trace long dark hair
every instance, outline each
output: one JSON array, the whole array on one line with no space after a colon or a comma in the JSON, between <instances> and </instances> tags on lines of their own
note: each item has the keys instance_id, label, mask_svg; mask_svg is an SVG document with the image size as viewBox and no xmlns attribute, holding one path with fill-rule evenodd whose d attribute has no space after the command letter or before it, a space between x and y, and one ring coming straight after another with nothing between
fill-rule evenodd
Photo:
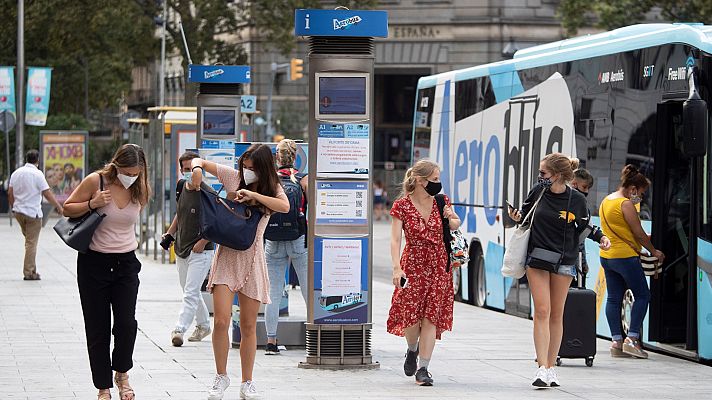
<instances>
[{"instance_id":1,"label":"long dark hair","mask_svg":"<svg viewBox=\"0 0 712 400\"><path fill-rule=\"evenodd\" d=\"M238 166L240 177L243 177L244 160L248 159L252 161L254 171L258 178L254 191L265 196L276 197L276 189L280 182L275 169L275 161L271 150L267 145L261 144L252 144L239 159ZM248 188L243 179L241 178L238 189Z\"/></svg>"},{"instance_id":2,"label":"long dark hair","mask_svg":"<svg viewBox=\"0 0 712 400\"><path fill-rule=\"evenodd\" d=\"M146 205L151 194L151 188L148 182L147 169L147 164L144 152L142 148L135 144L125 144L118 149L112 158L110 162L97 172L105 178L110 185L118 181L118 169L123 168L140 167L140 170L137 181L129 188L131 195L131 200L142 205Z\"/></svg>"}]
</instances>

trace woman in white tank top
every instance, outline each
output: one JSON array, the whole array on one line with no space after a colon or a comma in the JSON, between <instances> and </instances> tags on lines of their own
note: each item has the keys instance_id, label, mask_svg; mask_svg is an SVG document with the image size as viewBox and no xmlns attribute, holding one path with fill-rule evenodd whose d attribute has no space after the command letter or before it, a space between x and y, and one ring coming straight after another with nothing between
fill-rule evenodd
<instances>
[{"instance_id":1,"label":"woman in white tank top","mask_svg":"<svg viewBox=\"0 0 712 400\"><path fill-rule=\"evenodd\" d=\"M128 381L127 371L132 368L132 357L137 331L135 312L139 283L138 275L141 265L134 252L138 245L135 235L135 225L141 209L148 201L151 192L147 179L147 164L143 150L135 144L126 144L119 148L110 162L101 170L87 176L65 202L64 215L70 217L78 217L92 210L106 215L94 233L89 251L85 254L79 253L77 264L77 279L84 318L91 371L94 385L98 390L98 400L110 400L112 383L112 367L116 372L114 378L121 400L134 400L135 394ZM110 312L113 312L114 350L110 353L110 346L112 330Z\"/></svg>"}]
</instances>

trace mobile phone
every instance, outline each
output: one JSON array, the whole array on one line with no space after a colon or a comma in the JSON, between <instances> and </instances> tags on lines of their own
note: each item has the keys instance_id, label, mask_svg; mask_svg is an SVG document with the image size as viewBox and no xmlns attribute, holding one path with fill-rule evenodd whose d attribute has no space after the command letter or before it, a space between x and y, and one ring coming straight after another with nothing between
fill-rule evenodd
<instances>
[{"instance_id":1,"label":"mobile phone","mask_svg":"<svg viewBox=\"0 0 712 400\"><path fill-rule=\"evenodd\" d=\"M505 200L506 205L507 205L510 210L516 210L516 209L509 201Z\"/></svg>"},{"instance_id":2,"label":"mobile phone","mask_svg":"<svg viewBox=\"0 0 712 400\"><path fill-rule=\"evenodd\" d=\"M400 288L406 288L408 284L408 280L407 277L402 276L400 279Z\"/></svg>"}]
</instances>

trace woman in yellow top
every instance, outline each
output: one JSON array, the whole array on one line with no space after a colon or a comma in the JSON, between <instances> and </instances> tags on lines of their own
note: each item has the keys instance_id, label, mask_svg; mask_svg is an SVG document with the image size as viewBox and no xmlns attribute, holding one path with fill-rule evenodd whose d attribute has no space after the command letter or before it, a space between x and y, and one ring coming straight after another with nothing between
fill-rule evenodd
<instances>
[{"instance_id":1,"label":"woman in yellow top","mask_svg":"<svg viewBox=\"0 0 712 400\"><path fill-rule=\"evenodd\" d=\"M640 261L639 254L642 245L662 262L665 255L653 246L649 237L643 230L639 217L639 206L643 195L650 185L650 181L633 165L626 165L622 171L620 188L606 197L600 205L599 213L603 232L611 241L610 249L600 251L601 263L605 273L608 295L606 306L606 314L612 337L611 353L612 357L632 356L638 358L647 358L647 353L643 351L640 341L641 326L647 310L650 293ZM621 312L622 300L626 289L630 289L636 298L632 308L630 326L627 338L623 341L621 322Z\"/></svg>"}]
</instances>

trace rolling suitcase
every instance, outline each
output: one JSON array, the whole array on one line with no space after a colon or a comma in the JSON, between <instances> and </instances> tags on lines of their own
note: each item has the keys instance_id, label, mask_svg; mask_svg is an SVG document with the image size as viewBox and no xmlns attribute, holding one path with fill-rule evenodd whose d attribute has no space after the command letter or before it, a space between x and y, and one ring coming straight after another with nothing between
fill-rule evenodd
<instances>
[{"instance_id":1,"label":"rolling suitcase","mask_svg":"<svg viewBox=\"0 0 712 400\"><path fill-rule=\"evenodd\" d=\"M596 294L593 290L585 289L585 274L580 279L581 285L577 288L570 288L566 300L563 317L563 336L556 364L561 365L561 358L583 358L588 367L592 367L594 357L596 353Z\"/></svg>"}]
</instances>

